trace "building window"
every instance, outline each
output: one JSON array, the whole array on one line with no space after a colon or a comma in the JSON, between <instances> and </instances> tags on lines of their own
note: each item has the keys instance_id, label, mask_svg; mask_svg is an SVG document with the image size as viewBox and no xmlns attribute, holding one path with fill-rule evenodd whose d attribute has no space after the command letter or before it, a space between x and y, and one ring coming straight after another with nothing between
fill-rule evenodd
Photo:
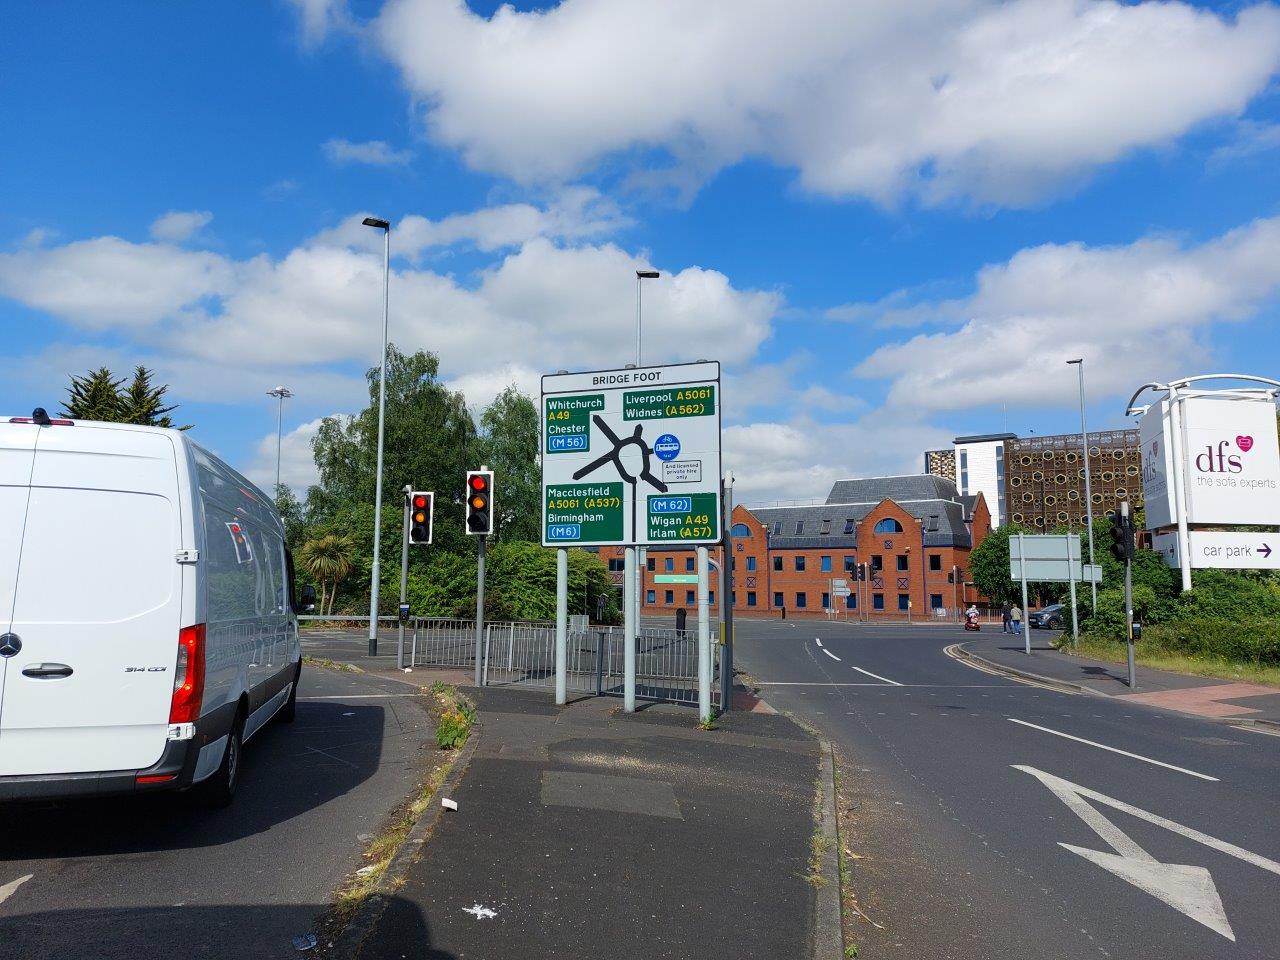
<instances>
[{"instance_id":1,"label":"building window","mask_svg":"<svg viewBox=\"0 0 1280 960\"><path fill-rule=\"evenodd\" d=\"M795 572L803 572L806 568L806 558L802 555L797 555L794 559Z\"/></svg>"},{"instance_id":2,"label":"building window","mask_svg":"<svg viewBox=\"0 0 1280 960\"><path fill-rule=\"evenodd\" d=\"M746 570L749 572L753 572L757 570L757 558L754 556L748 556L746 559Z\"/></svg>"},{"instance_id":3,"label":"building window","mask_svg":"<svg viewBox=\"0 0 1280 960\"><path fill-rule=\"evenodd\" d=\"M798 536L802 535L804 527L804 520L796 521L795 528L795 535Z\"/></svg>"},{"instance_id":4,"label":"building window","mask_svg":"<svg viewBox=\"0 0 1280 960\"><path fill-rule=\"evenodd\" d=\"M855 563L855 556L845 555L843 558L843 568L845 572L853 572Z\"/></svg>"},{"instance_id":5,"label":"building window","mask_svg":"<svg viewBox=\"0 0 1280 960\"><path fill-rule=\"evenodd\" d=\"M664 567L667 572L672 572L674 569L674 558L670 557L666 557L664 563Z\"/></svg>"},{"instance_id":6,"label":"building window","mask_svg":"<svg viewBox=\"0 0 1280 960\"><path fill-rule=\"evenodd\" d=\"M647 567L648 571L652 572L656 570L656 558L650 556L647 560Z\"/></svg>"},{"instance_id":7,"label":"building window","mask_svg":"<svg viewBox=\"0 0 1280 960\"><path fill-rule=\"evenodd\" d=\"M831 519L822 519L820 527L820 535L829 535L831 526Z\"/></svg>"},{"instance_id":8,"label":"building window","mask_svg":"<svg viewBox=\"0 0 1280 960\"><path fill-rule=\"evenodd\" d=\"M774 608L783 608L785 605L783 594L782 592L774 592Z\"/></svg>"},{"instance_id":9,"label":"building window","mask_svg":"<svg viewBox=\"0 0 1280 960\"><path fill-rule=\"evenodd\" d=\"M900 572L906 572L909 568L909 556L905 554L896 556L896 569Z\"/></svg>"},{"instance_id":10,"label":"building window","mask_svg":"<svg viewBox=\"0 0 1280 960\"><path fill-rule=\"evenodd\" d=\"M779 520L775 522L773 530L773 535L776 536L780 535L782 531L783 521Z\"/></svg>"},{"instance_id":11,"label":"building window","mask_svg":"<svg viewBox=\"0 0 1280 960\"><path fill-rule=\"evenodd\" d=\"M883 570L883 555L873 554L871 558L871 570L874 572L879 572Z\"/></svg>"},{"instance_id":12,"label":"building window","mask_svg":"<svg viewBox=\"0 0 1280 960\"><path fill-rule=\"evenodd\" d=\"M747 596L747 607L757 607L757 594L753 591L748 591Z\"/></svg>"},{"instance_id":13,"label":"building window","mask_svg":"<svg viewBox=\"0 0 1280 960\"><path fill-rule=\"evenodd\" d=\"M941 571L942 567L942 556L939 554L929 554L929 571Z\"/></svg>"},{"instance_id":14,"label":"building window","mask_svg":"<svg viewBox=\"0 0 1280 960\"><path fill-rule=\"evenodd\" d=\"M884 610L884 595L881 593L873 593L872 597L873 601L873 609L878 610Z\"/></svg>"},{"instance_id":15,"label":"building window","mask_svg":"<svg viewBox=\"0 0 1280 960\"><path fill-rule=\"evenodd\" d=\"M857 598L855 594L851 593L846 595L845 600L847 609L856 609L857 605Z\"/></svg>"},{"instance_id":16,"label":"building window","mask_svg":"<svg viewBox=\"0 0 1280 960\"><path fill-rule=\"evenodd\" d=\"M805 592L796 592L796 608L805 608L807 605L807 596Z\"/></svg>"},{"instance_id":17,"label":"building window","mask_svg":"<svg viewBox=\"0 0 1280 960\"><path fill-rule=\"evenodd\" d=\"M673 590L666 590L664 596L664 603L668 605L674 604L674 594Z\"/></svg>"},{"instance_id":18,"label":"building window","mask_svg":"<svg viewBox=\"0 0 1280 960\"><path fill-rule=\"evenodd\" d=\"M656 603L656 592L653 590L648 590L646 594L646 603L651 605Z\"/></svg>"},{"instance_id":19,"label":"building window","mask_svg":"<svg viewBox=\"0 0 1280 960\"><path fill-rule=\"evenodd\" d=\"M899 533L903 532L903 528L897 519L891 518L884 518L875 524L874 531L877 534L884 534Z\"/></svg>"},{"instance_id":20,"label":"building window","mask_svg":"<svg viewBox=\"0 0 1280 960\"><path fill-rule=\"evenodd\" d=\"M708 602L709 606L714 606L716 601L715 600L715 591L709 591L708 598Z\"/></svg>"},{"instance_id":21,"label":"building window","mask_svg":"<svg viewBox=\"0 0 1280 960\"><path fill-rule=\"evenodd\" d=\"M694 572L694 557L686 557L685 562L685 568L686 572Z\"/></svg>"},{"instance_id":22,"label":"building window","mask_svg":"<svg viewBox=\"0 0 1280 960\"><path fill-rule=\"evenodd\" d=\"M685 604L688 606L692 606L696 604L695 590L687 590Z\"/></svg>"},{"instance_id":23,"label":"building window","mask_svg":"<svg viewBox=\"0 0 1280 960\"><path fill-rule=\"evenodd\" d=\"M821 605L824 610L830 608L830 594L827 592L823 592L821 595Z\"/></svg>"},{"instance_id":24,"label":"building window","mask_svg":"<svg viewBox=\"0 0 1280 960\"><path fill-rule=\"evenodd\" d=\"M820 556L820 572L832 572L832 559L830 555Z\"/></svg>"},{"instance_id":25,"label":"building window","mask_svg":"<svg viewBox=\"0 0 1280 960\"><path fill-rule=\"evenodd\" d=\"M732 525L731 532L732 537L748 538L751 536L751 532L748 526L741 523Z\"/></svg>"},{"instance_id":26,"label":"building window","mask_svg":"<svg viewBox=\"0 0 1280 960\"><path fill-rule=\"evenodd\" d=\"M930 594L930 605L931 609L937 610L943 608L943 598L941 594Z\"/></svg>"},{"instance_id":27,"label":"building window","mask_svg":"<svg viewBox=\"0 0 1280 960\"><path fill-rule=\"evenodd\" d=\"M934 514L929 516L926 527L927 532L937 532L940 528L940 520L939 515Z\"/></svg>"},{"instance_id":28,"label":"building window","mask_svg":"<svg viewBox=\"0 0 1280 960\"><path fill-rule=\"evenodd\" d=\"M960 479L960 493L966 495L969 493L968 488L968 463L967 450L961 449L959 453Z\"/></svg>"},{"instance_id":29,"label":"building window","mask_svg":"<svg viewBox=\"0 0 1280 960\"><path fill-rule=\"evenodd\" d=\"M898 593L898 609L901 611L907 611L910 607L910 599L909 594L903 593Z\"/></svg>"},{"instance_id":30,"label":"building window","mask_svg":"<svg viewBox=\"0 0 1280 960\"><path fill-rule=\"evenodd\" d=\"M846 518L843 533L847 535L855 533L855 520L851 518Z\"/></svg>"},{"instance_id":31,"label":"building window","mask_svg":"<svg viewBox=\"0 0 1280 960\"><path fill-rule=\"evenodd\" d=\"M618 557L611 557L608 561L608 569L612 572L619 572L624 571L625 567L624 562L624 558Z\"/></svg>"},{"instance_id":32,"label":"building window","mask_svg":"<svg viewBox=\"0 0 1280 960\"><path fill-rule=\"evenodd\" d=\"M783 569L783 557L780 555L775 555L772 559L773 570L780 573Z\"/></svg>"}]
</instances>

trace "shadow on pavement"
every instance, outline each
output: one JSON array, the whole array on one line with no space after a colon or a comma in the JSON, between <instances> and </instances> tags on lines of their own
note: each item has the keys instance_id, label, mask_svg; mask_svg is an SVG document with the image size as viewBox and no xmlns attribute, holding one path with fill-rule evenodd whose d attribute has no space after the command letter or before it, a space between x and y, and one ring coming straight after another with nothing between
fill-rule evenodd
<instances>
[{"instance_id":1,"label":"shadow on pavement","mask_svg":"<svg viewBox=\"0 0 1280 960\"><path fill-rule=\"evenodd\" d=\"M299 702L294 724L267 723L245 746L241 782L234 802L224 810L202 808L188 793L166 793L12 805L8 808L19 827L0 834L0 858L16 860L77 857L216 846L261 833L344 794L370 777L380 767L385 717L383 707L354 705L344 702Z\"/></svg>"}]
</instances>

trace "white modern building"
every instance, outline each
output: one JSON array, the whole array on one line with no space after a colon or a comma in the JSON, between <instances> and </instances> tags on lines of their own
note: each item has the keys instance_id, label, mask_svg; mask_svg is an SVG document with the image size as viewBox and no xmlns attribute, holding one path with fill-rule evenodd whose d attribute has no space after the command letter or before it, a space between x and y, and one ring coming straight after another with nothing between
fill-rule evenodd
<instances>
[{"instance_id":1,"label":"white modern building","mask_svg":"<svg viewBox=\"0 0 1280 960\"><path fill-rule=\"evenodd\" d=\"M1005 490L1005 442L1016 439L1016 434L1004 433L958 437L953 441L955 457L955 481L961 495L972 496L982 492L992 515L992 528L997 527L1004 523L1007 516Z\"/></svg>"}]
</instances>

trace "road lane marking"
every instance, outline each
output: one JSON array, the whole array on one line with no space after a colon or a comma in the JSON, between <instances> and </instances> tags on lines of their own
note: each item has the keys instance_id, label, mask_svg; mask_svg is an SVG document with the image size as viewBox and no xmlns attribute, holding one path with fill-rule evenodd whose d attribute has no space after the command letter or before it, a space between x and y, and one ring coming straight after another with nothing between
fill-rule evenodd
<instances>
[{"instance_id":1,"label":"road lane marking","mask_svg":"<svg viewBox=\"0 0 1280 960\"><path fill-rule=\"evenodd\" d=\"M384 693L380 694L355 694L312 696L298 697L297 700L309 701L332 700L367 699L396 698L410 698L422 696L418 693L403 693L389 694Z\"/></svg>"},{"instance_id":2,"label":"road lane marking","mask_svg":"<svg viewBox=\"0 0 1280 960\"><path fill-rule=\"evenodd\" d=\"M27 874L12 881L0 887L0 904L2 904L25 882L33 878L34 874Z\"/></svg>"},{"instance_id":3,"label":"road lane marking","mask_svg":"<svg viewBox=\"0 0 1280 960\"><path fill-rule=\"evenodd\" d=\"M901 687L903 684L897 682L873 673L860 667L852 666L852 669L890 685Z\"/></svg>"},{"instance_id":4,"label":"road lane marking","mask_svg":"<svg viewBox=\"0 0 1280 960\"><path fill-rule=\"evenodd\" d=\"M1236 939L1210 871L1202 866L1161 862L1146 851L1090 804L1090 800L1135 817L1280 876L1279 863L1191 828L1029 766L1012 764L1014 769L1034 776L1116 852L1099 851L1062 842L1058 845L1105 869L1232 941Z\"/></svg>"},{"instance_id":5,"label":"road lane marking","mask_svg":"<svg viewBox=\"0 0 1280 960\"><path fill-rule=\"evenodd\" d=\"M1113 747L1048 728L1010 717L1008 721L1024 726L1135 759L1211 782L1220 782L1218 778Z\"/></svg>"},{"instance_id":6,"label":"road lane marking","mask_svg":"<svg viewBox=\"0 0 1280 960\"><path fill-rule=\"evenodd\" d=\"M840 658L826 649L822 647L822 651L831 658L837 662L841 662Z\"/></svg>"},{"instance_id":7,"label":"road lane marking","mask_svg":"<svg viewBox=\"0 0 1280 960\"><path fill-rule=\"evenodd\" d=\"M821 647L822 649L823 645L821 641L820 638L815 638L815 641L820 649Z\"/></svg>"}]
</instances>

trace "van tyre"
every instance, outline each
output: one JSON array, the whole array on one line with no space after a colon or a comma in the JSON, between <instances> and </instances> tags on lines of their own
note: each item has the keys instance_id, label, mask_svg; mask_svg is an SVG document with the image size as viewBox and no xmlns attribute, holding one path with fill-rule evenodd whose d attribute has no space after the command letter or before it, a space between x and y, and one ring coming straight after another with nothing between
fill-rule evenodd
<instances>
[{"instance_id":1,"label":"van tyre","mask_svg":"<svg viewBox=\"0 0 1280 960\"><path fill-rule=\"evenodd\" d=\"M243 712L238 712L228 737L221 764L213 775L198 785L195 791L197 798L202 805L212 808L220 808L228 806L233 800L240 777L242 757L244 720Z\"/></svg>"},{"instance_id":2,"label":"van tyre","mask_svg":"<svg viewBox=\"0 0 1280 960\"><path fill-rule=\"evenodd\" d=\"M296 670L291 689L290 694L286 702L277 713L277 718L283 723L290 723L294 721L296 713L296 703L301 671L301 660Z\"/></svg>"}]
</instances>

